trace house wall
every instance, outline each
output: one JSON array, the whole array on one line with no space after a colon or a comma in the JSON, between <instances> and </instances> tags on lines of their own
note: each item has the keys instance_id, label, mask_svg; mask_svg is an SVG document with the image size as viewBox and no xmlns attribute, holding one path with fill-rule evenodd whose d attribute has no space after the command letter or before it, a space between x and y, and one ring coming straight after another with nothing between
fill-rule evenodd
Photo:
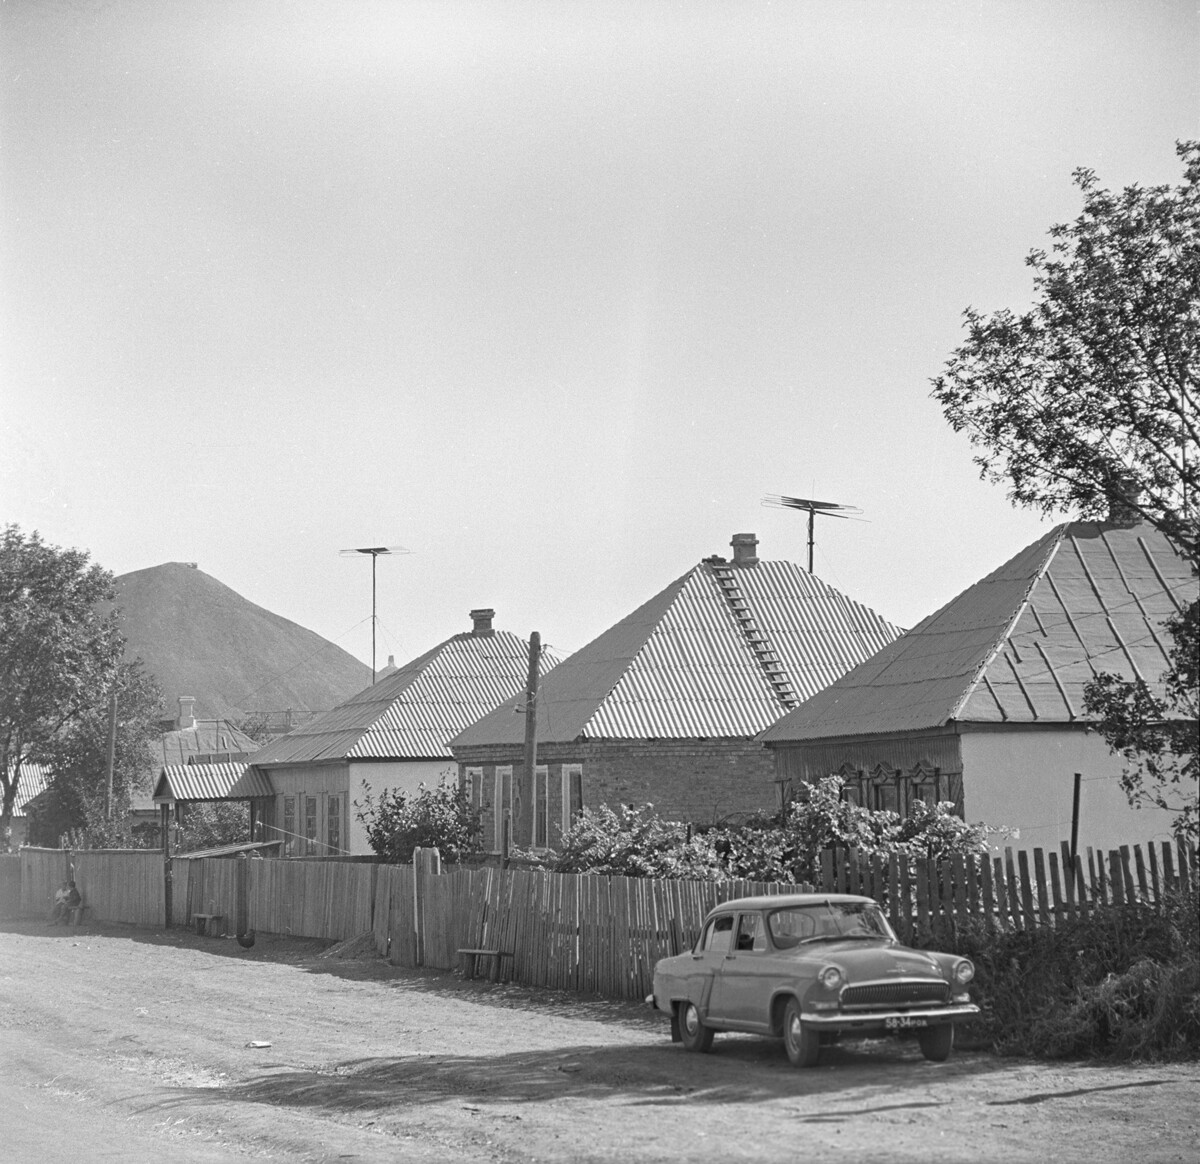
<instances>
[{"instance_id":1,"label":"house wall","mask_svg":"<svg viewBox=\"0 0 1200 1164\"><path fill-rule=\"evenodd\" d=\"M999 731L963 731L961 738L966 819L1019 830L1014 846L1056 848L1061 841L1070 841L1074 772L1082 773L1079 846L1109 849L1120 845L1172 839L1171 815L1156 808L1133 809L1119 784L1123 763L1112 755L1101 738L1080 728L1024 731L1010 728Z\"/></svg>"},{"instance_id":2,"label":"house wall","mask_svg":"<svg viewBox=\"0 0 1200 1164\"><path fill-rule=\"evenodd\" d=\"M284 852L288 855L328 855L334 851L346 851L345 820L351 811L348 793L348 764L342 762L324 765L302 765L266 768L276 793L270 818L275 831L267 830L267 839L281 838L284 842ZM337 846L330 846L331 797L340 797L337 811L340 842ZM309 842L307 809L310 805L315 811L312 818L316 836ZM291 800L292 816L288 815L288 801Z\"/></svg>"},{"instance_id":3,"label":"house wall","mask_svg":"<svg viewBox=\"0 0 1200 1164\"><path fill-rule=\"evenodd\" d=\"M411 795L418 794L422 783L431 789L436 788L443 778L452 783L458 779L454 761L447 758L438 760L385 761L366 762L354 761L349 762L348 781L350 816L348 833L351 854L371 854L364 824L358 819L355 804L364 804L364 783L373 799L377 800L386 791L400 790Z\"/></svg>"},{"instance_id":4,"label":"house wall","mask_svg":"<svg viewBox=\"0 0 1200 1164\"><path fill-rule=\"evenodd\" d=\"M570 796L570 773L564 782L563 769L579 766L582 808L652 803L662 816L706 825L735 814L775 810L780 804L771 754L754 741L614 741L540 745L537 764L545 769L545 814L548 820L548 844L558 845L563 827L564 791ZM491 748L454 748L459 764L459 780L465 783L468 769L479 774L473 781L473 802L483 810L485 848L494 846L496 811L496 766L510 766L519 781L524 771L524 753L521 747ZM534 841L514 830L513 843L528 847ZM511 790L505 792L505 808L512 810Z\"/></svg>"}]
</instances>

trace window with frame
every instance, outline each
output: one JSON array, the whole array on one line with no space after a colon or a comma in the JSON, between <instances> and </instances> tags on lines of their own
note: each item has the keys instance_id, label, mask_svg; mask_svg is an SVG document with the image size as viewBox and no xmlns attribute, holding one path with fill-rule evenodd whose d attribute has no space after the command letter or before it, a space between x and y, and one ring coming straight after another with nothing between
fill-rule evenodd
<instances>
[{"instance_id":1,"label":"window with frame","mask_svg":"<svg viewBox=\"0 0 1200 1164\"><path fill-rule=\"evenodd\" d=\"M741 914L738 923L735 949L739 952L757 952L766 950L767 944L761 914L757 913Z\"/></svg>"},{"instance_id":2,"label":"window with frame","mask_svg":"<svg viewBox=\"0 0 1200 1164\"><path fill-rule=\"evenodd\" d=\"M563 764L561 773L562 793L562 812L561 829L564 834L570 830L583 808L582 783L582 764Z\"/></svg>"},{"instance_id":3,"label":"window with frame","mask_svg":"<svg viewBox=\"0 0 1200 1164\"><path fill-rule=\"evenodd\" d=\"M548 765L536 765L534 775L534 832L533 843L535 847L544 848L549 844L548 832L549 814Z\"/></svg>"},{"instance_id":4,"label":"window with frame","mask_svg":"<svg viewBox=\"0 0 1200 1164\"><path fill-rule=\"evenodd\" d=\"M297 833L296 828L296 796L284 796L283 801L283 837L285 854L292 855L296 850Z\"/></svg>"},{"instance_id":5,"label":"window with frame","mask_svg":"<svg viewBox=\"0 0 1200 1164\"><path fill-rule=\"evenodd\" d=\"M512 765L496 766L494 775L493 827L494 851L503 852L504 840L505 812L507 801L507 788L511 784L512 770Z\"/></svg>"},{"instance_id":6,"label":"window with frame","mask_svg":"<svg viewBox=\"0 0 1200 1164\"><path fill-rule=\"evenodd\" d=\"M343 831L342 794L333 794L328 797L327 803L326 826L326 835L328 851L333 854L343 853Z\"/></svg>"},{"instance_id":7,"label":"window with frame","mask_svg":"<svg viewBox=\"0 0 1200 1164\"><path fill-rule=\"evenodd\" d=\"M307 796L303 797L305 817L304 824L305 851L306 855L313 855L317 852L318 838L318 801L316 796Z\"/></svg>"},{"instance_id":8,"label":"window with frame","mask_svg":"<svg viewBox=\"0 0 1200 1164\"><path fill-rule=\"evenodd\" d=\"M725 953L730 950L733 933L733 915L727 914L712 919L705 928L699 948L704 952Z\"/></svg>"},{"instance_id":9,"label":"window with frame","mask_svg":"<svg viewBox=\"0 0 1200 1164\"><path fill-rule=\"evenodd\" d=\"M482 767L464 767L463 786L466 801L471 808L482 808L481 802L483 793L482 784Z\"/></svg>"}]
</instances>

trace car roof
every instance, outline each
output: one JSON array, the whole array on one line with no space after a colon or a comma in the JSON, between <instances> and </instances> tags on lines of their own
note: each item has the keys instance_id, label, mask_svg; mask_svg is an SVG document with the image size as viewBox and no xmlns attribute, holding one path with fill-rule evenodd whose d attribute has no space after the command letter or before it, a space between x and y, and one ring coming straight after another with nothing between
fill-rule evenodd
<instances>
[{"instance_id":1,"label":"car roof","mask_svg":"<svg viewBox=\"0 0 1200 1164\"><path fill-rule=\"evenodd\" d=\"M873 898L859 895L830 893L796 893L747 897L732 899L713 908L707 916L711 916L719 913L749 910L774 909L801 906L808 906L823 903L866 903L877 904Z\"/></svg>"}]
</instances>

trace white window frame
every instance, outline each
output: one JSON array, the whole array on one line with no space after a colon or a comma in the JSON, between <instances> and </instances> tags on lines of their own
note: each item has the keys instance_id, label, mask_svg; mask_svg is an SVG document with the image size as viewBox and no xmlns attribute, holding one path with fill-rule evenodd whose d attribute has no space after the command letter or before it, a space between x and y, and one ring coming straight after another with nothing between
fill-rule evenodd
<instances>
[{"instance_id":1,"label":"white window frame","mask_svg":"<svg viewBox=\"0 0 1200 1164\"><path fill-rule=\"evenodd\" d=\"M582 791L582 764L575 764L563 764L561 772L561 790L562 794L561 807L561 832L565 835L574 824L571 811L571 776L579 776Z\"/></svg>"},{"instance_id":2,"label":"white window frame","mask_svg":"<svg viewBox=\"0 0 1200 1164\"><path fill-rule=\"evenodd\" d=\"M506 779L511 787L512 765L497 765L495 769L494 782L494 801L493 805L494 825L494 851L499 852L503 851L504 821L506 803L505 794L505 783Z\"/></svg>"},{"instance_id":3,"label":"white window frame","mask_svg":"<svg viewBox=\"0 0 1200 1164\"><path fill-rule=\"evenodd\" d=\"M465 766L464 771L464 788L468 805L472 808L481 807L483 767L473 766ZM478 803L476 799L477 790L480 799Z\"/></svg>"},{"instance_id":4,"label":"white window frame","mask_svg":"<svg viewBox=\"0 0 1200 1164\"><path fill-rule=\"evenodd\" d=\"M548 776L549 769L547 765L535 765L533 796L534 804L533 833L534 848L549 848L550 821L549 815ZM538 840L539 811L543 829L543 836Z\"/></svg>"}]
</instances>

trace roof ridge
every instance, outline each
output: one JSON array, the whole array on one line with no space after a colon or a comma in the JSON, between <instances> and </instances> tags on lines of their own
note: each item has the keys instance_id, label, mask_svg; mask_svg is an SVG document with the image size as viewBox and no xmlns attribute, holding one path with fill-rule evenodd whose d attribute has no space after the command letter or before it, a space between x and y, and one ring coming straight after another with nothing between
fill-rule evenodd
<instances>
[{"instance_id":1,"label":"roof ridge","mask_svg":"<svg viewBox=\"0 0 1200 1164\"><path fill-rule=\"evenodd\" d=\"M975 674L951 709L944 722L954 721L964 708L999 652L1008 641L1018 621L1028 606L1034 592L1044 577L1069 531L1072 523L1064 523L1054 528L1047 539L1051 544L1039 568L1032 578L1014 612L976 670Z\"/></svg>"}]
</instances>

